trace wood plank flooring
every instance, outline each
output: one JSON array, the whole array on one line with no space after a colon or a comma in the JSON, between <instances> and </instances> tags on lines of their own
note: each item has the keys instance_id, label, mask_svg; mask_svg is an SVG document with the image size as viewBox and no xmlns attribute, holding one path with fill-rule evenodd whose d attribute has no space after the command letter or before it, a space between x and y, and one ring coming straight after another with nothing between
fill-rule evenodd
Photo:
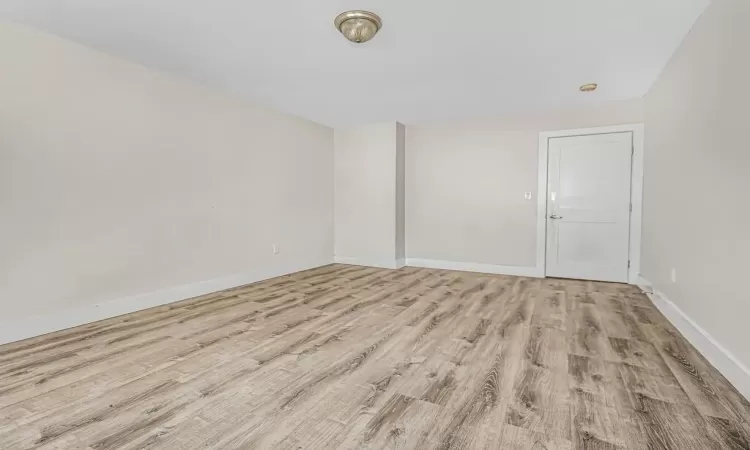
<instances>
[{"instance_id":1,"label":"wood plank flooring","mask_svg":"<svg viewBox=\"0 0 750 450\"><path fill-rule=\"evenodd\" d=\"M392 270L340 265L331 265L35 338L0 347L0 449L30 449L516 449L750 449L750 404L675 330L636 287L607 283L486 275L417 268Z\"/></svg>"}]
</instances>

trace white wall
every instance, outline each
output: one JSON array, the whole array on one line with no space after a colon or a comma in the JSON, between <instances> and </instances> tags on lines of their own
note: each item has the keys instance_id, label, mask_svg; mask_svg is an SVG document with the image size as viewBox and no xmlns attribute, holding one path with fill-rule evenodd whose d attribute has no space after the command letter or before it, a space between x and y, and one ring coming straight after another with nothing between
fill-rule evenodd
<instances>
[{"instance_id":1,"label":"white wall","mask_svg":"<svg viewBox=\"0 0 750 450\"><path fill-rule=\"evenodd\" d=\"M646 137L642 256L642 273L649 280L685 313L746 366L750 366L750 332L748 328L750 305L747 288L750 248L750 210L748 206L750 155L747 135L750 99L750 27L750 3L745 0L714 0L686 38L646 97ZM676 269L676 283L671 282L671 268Z\"/></svg>"},{"instance_id":2,"label":"white wall","mask_svg":"<svg viewBox=\"0 0 750 450\"><path fill-rule=\"evenodd\" d=\"M407 125L406 195L406 217L407 257L451 262L532 267L536 265L536 223L539 132L643 122L643 109L641 99L607 104L595 108L557 112L543 115L521 116L424 125ZM533 192L532 200L524 200L524 192Z\"/></svg>"},{"instance_id":3,"label":"white wall","mask_svg":"<svg viewBox=\"0 0 750 450\"><path fill-rule=\"evenodd\" d=\"M396 122L390 122L335 130L335 161L334 165L335 191L335 254L337 261L386 267L396 266L398 233L397 229L398 217L398 146L399 126Z\"/></svg>"},{"instance_id":4,"label":"white wall","mask_svg":"<svg viewBox=\"0 0 750 450\"><path fill-rule=\"evenodd\" d=\"M18 25L4 24L0 26L0 256L0 307L3 322L30 315L53 315L65 310L201 281L245 274L250 278L271 276L331 262L333 242L333 132L330 128L266 109ZM274 256L270 246L279 244L281 252Z\"/></svg>"}]
</instances>

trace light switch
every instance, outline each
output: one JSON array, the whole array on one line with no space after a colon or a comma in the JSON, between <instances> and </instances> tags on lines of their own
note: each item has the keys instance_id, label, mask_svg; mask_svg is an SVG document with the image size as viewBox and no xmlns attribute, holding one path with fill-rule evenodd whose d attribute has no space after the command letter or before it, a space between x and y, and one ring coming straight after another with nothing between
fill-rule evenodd
<instances>
[{"instance_id":1,"label":"light switch","mask_svg":"<svg viewBox=\"0 0 750 450\"><path fill-rule=\"evenodd\" d=\"M532 192L525 192L524 198L527 200L531 200L532 198Z\"/></svg>"}]
</instances>

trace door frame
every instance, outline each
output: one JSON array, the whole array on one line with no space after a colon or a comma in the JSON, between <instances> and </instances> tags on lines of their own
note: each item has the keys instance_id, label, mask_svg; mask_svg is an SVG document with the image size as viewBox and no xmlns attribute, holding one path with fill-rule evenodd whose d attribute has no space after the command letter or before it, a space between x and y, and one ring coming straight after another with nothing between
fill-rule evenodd
<instances>
[{"instance_id":1,"label":"door frame","mask_svg":"<svg viewBox=\"0 0 750 450\"><path fill-rule=\"evenodd\" d=\"M547 217L548 163L548 145L551 138L630 132L633 136L633 154L631 178L631 202L629 254L630 265L628 273L628 284L637 284L640 271L641 237L643 181L644 127L643 123L588 128L539 132L539 143L537 207L537 240L536 271L543 279L546 275Z\"/></svg>"}]
</instances>

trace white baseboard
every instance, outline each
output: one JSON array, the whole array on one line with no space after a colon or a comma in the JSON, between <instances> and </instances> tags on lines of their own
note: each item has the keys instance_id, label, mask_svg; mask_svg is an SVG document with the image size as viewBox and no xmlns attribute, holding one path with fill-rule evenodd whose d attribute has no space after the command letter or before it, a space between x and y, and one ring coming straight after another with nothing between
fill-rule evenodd
<instances>
[{"instance_id":1,"label":"white baseboard","mask_svg":"<svg viewBox=\"0 0 750 450\"><path fill-rule=\"evenodd\" d=\"M404 259L382 260L355 257L339 256L335 256L333 262L343 264L365 266L390 269L397 269L404 266Z\"/></svg>"},{"instance_id":2,"label":"white baseboard","mask_svg":"<svg viewBox=\"0 0 750 450\"><path fill-rule=\"evenodd\" d=\"M653 287L650 281L646 279L639 273L637 275L636 273L636 278L634 283L630 283L637 286L648 295L652 292L653 288Z\"/></svg>"},{"instance_id":3,"label":"white baseboard","mask_svg":"<svg viewBox=\"0 0 750 450\"><path fill-rule=\"evenodd\" d=\"M175 287L100 303L53 312L44 315L18 318L7 320L0 320L0 345L98 321L211 293L252 283L296 272L330 264L330 261L321 261L287 267L283 270L271 268L261 268L250 273L234 275Z\"/></svg>"},{"instance_id":4,"label":"white baseboard","mask_svg":"<svg viewBox=\"0 0 750 450\"><path fill-rule=\"evenodd\" d=\"M508 266L489 264L458 262L436 260L416 258L406 258L406 265L416 267L430 268L463 271L517 276L534 277L541 277L540 271L536 267L514 266Z\"/></svg>"},{"instance_id":5,"label":"white baseboard","mask_svg":"<svg viewBox=\"0 0 750 450\"><path fill-rule=\"evenodd\" d=\"M638 286L646 293L660 311L695 348L728 380L732 383L735 387L746 399L750 399L750 370L744 364L675 304L662 292L654 289L652 283L640 275Z\"/></svg>"}]
</instances>

